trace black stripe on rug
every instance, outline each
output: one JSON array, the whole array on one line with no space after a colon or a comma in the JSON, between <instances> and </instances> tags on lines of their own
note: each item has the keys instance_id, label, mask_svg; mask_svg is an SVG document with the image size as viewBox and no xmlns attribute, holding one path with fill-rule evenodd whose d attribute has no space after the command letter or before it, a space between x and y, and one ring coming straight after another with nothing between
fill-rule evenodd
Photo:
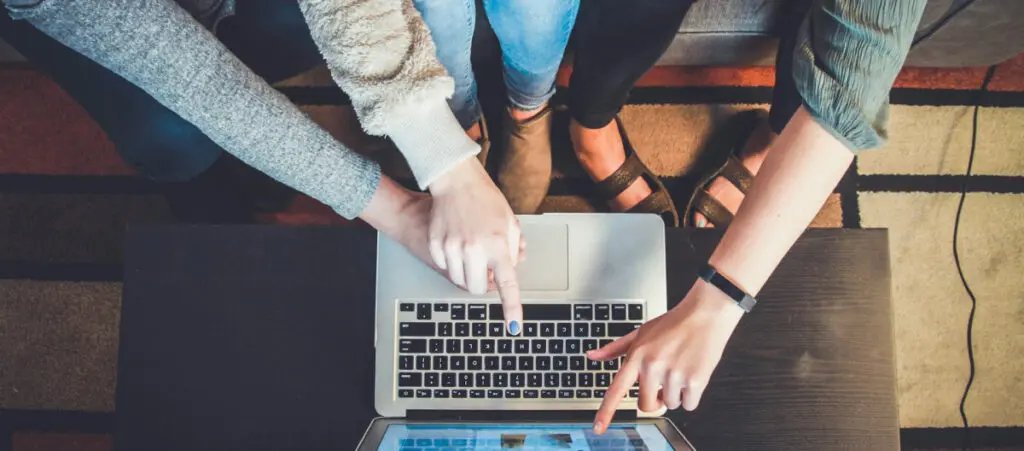
<instances>
[{"instance_id":1,"label":"black stripe on rug","mask_svg":"<svg viewBox=\"0 0 1024 451\"><path fill-rule=\"evenodd\" d=\"M900 432L901 447L903 450L960 449L963 443L965 429L958 427L948 428L902 428ZM999 448L1024 446L1024 427L1016 426L1012 427L970 427L968 433L968 447L973 448Z\"/></svg>"},{"instance_id":2,"label":"black stripe on rug","mask_svg":"<svg viewBox=\"0 0 1024 451\"><path fill-rule=\"evenodd\" d=\"M861 228L861 219L859 207L859 198L857 188L859 178L857 161L855 158L843 178L838 185L835 191L840 194L840 205L842 217L842 223L844 228Z\"/></svg>"},{"instance_id":3,"label":"black stripe on rug","mask_svg":"<svg viewBox=\"0 0 1024 451\"><path fill-rule=\"evenodd\" d=\"M637 105L662 104L724 104L771 103L772 87L702 86L687 86L685 87L637 87L631 91L627 103ZM890 91L890 103L900 105L923 106L971 106L976 103L986 107L1024 107L1024 92L1012 91L994 91L981 94L979 103L979 93L975 90L947 89L895 88ZM296 105L350 105L350 98L336 86L300 86L276 88ZM565 101L564 88L560 88L555 101Z\"/></svg>"},{"instance_id":4,"label":"black stripe on rug","mask_svg":"<svg viewBox=\"0 0 1024 451\"><path fill-rule=\"evenodd\" d=\"M123 277L123 267L118 264L55 262L37 262L14 260L0 260L0 279L12 280L62 281L77 282L120 282Z\"/></svg>"},{"instance_id":5,"label":"black stripe on rug","mask_svg":"<svg viewBox=\"0 0 1024 451\"><path fill-rule=\"evenodd\" d=\"M916 175L860 174L857 179L857 187L858 191L879 192L916 192L939 193L959 193L963 187L965 177L961 175ZM967 183L967 192L1002 193L1020 194L1024 192L1024 176L971 175Z\"/></svg>"}]
</instances>

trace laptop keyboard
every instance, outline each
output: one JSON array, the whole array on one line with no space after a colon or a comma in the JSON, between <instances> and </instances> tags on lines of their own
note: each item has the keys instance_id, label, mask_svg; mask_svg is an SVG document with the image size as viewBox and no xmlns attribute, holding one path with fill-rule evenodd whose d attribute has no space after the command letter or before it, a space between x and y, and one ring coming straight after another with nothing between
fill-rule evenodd
<instances>
[{"instance_id":1,"label":"laptop keyboard","mask_svg":"<svg viewBox=\"0 0 1024 451\"><path fill-rule=\"evenodd\" d=\"M516 399L599 400L603 397L621 363L621 359L599 362L588 359L584 353L603 346L639 327L644 319L643 304L639 302L593 303L527 303L523 305L525 319L520 336L511 336L506 332L501 303L419 302L400 302L398 315L397 398L461 399ZM635 385L627 396L637 398L638 390Z\"/></svg>"}]
</instances>

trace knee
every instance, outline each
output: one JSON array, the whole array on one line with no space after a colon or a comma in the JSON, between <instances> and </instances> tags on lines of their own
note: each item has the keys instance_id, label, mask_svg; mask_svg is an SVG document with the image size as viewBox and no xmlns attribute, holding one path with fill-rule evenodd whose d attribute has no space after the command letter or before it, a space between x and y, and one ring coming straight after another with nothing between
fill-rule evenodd
<instances>
[{"instance_id":1,"label":"knee","mask_svg":"<svg viewBox=\"0 0 1024 451\"><path fill-rule=\"evenodd\" d=\"M210 167L221 155L222 150L197 128L169 111L136 116L130 123L109 134L122 158L142 175L160 182L179 182L193 179Z\"/></svg>"}]
</instances>

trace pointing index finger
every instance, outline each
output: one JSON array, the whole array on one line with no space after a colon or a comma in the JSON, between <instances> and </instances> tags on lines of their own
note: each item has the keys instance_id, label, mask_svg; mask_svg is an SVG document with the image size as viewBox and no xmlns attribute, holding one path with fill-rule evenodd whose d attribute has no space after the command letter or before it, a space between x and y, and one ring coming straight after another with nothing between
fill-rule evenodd
<instances>
[{"instance_id":1,"label":"pointing index finger","mask_svg":"<svg viewBox=\"0 0 1024 451\"><path fill-rule=\"evenodd\" d=\"M639 370L639 364L634 363L634 359L629 359L622 367L615 377L611 385L607 391L597 412L593 426L594 432L598 434L603 434L606 430L612 419L618 405L628 392L638 378Z\"/></svg>"},{"instance_id":2,"label":"pointing index finger","mask_svg":"<svg viewBox=\"0 0 1024 451\"><path fill-rule=\"evenodd\" d=\"M506 327L510 335L518 335L522 329L523 317L518 278L512 261L508 258L502 258L496 262L493 269L494 273L495 283L502 302L504 318L506 323Z\"/></svg>"}]
</instances>

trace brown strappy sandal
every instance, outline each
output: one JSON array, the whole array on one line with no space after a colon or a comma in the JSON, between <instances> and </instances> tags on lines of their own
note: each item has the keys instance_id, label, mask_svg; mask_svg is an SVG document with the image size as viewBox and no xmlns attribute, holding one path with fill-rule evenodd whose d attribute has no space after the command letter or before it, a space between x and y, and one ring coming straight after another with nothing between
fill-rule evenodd
<instances>
[{"instance_id":1,"label":"brown strappy sandal","mask_svg":"<svg viewBox=\"0 0 1024 451\"><path fill-rule=\"evenodd\" d=\"M649 213L659 215L668 227L679 227L679 217L674 203L664 185L654 173L642 162L634 150L629 140L621 120L616 116L615 121L623 143L626 155L626 160L613 174L601 181L595 183L594 189L595 197L605 205L627 189L636 179L641 178L651 187L652 193L627 211L625 213Z\"/></svg>"},{"instance_id":2,"label":"brown strappy sandal","mask_svg":"<svg viewBox=\"0 0 1024 451\"><path fill-rule=\"evenodd\" d=\"M717 228L727 229L734 215L717 199L708 192L709 185L720 176L731 182L745 197L755 176L740 162L740 153L758 124L766 120L767 114L764 110L749 110L737 114L728 121L726 133L737 139L731 139L728 150L719 154L714 148L705 151L718 154L713 156L718 157L717 164L711 166L713 169L700 178L684 212L684 227L695 227L694 218L696 212L704 215L707 220Z\"/></svg>"}]
</instances>

